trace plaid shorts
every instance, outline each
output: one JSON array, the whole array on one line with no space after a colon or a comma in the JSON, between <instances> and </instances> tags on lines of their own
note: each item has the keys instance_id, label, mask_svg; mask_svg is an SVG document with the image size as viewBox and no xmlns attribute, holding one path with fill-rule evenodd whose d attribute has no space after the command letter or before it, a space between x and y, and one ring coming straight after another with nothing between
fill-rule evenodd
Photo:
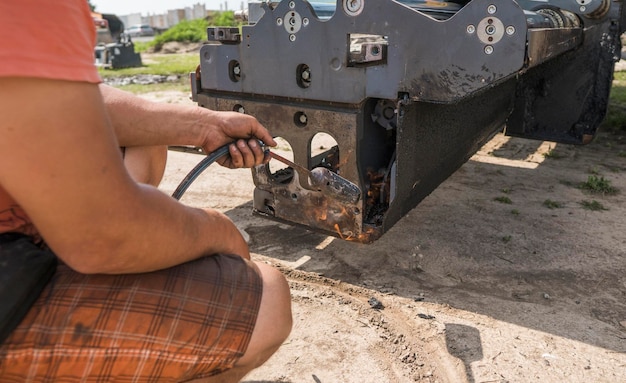
<instances>
[{"instance_id":1,"label":"plaid shorts","mask_svg":"<svg viewBox=\"0 0 626 383\"><path fill-rule=\"evenodd\" d=\"M83 275L60 263L55 274L22 322L0 347L0 382L175 382L211 376L230 369L247 348L257 319L262 293L262 282L254 266L238 256L216 255L203 258L165 270L142 274L118 275Z\"/></svg>"}]
</instances>

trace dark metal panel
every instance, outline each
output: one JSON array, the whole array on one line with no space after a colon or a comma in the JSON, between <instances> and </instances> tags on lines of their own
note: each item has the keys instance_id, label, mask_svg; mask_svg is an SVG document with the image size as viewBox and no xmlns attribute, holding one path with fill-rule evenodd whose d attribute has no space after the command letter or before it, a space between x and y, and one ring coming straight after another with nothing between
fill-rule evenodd
<instances>
[{"instance_id":1,"label":"dark metal panel","mask_svg":"<svg viewBox=\"0 0 626 383\"><path fill-rule=\"evenodd\" d=\"M385 216L383 233L391 227L453 173L496 133L501 130L513 106L513 97L516 81L511 80L471 98L454 104L446 104L410 103L402 107L402 115L399 119L397 146L396 195Z\"/></svg>"},{"instance_id":2,"label":"dark metal panel","mask_svg":"<svg viewBox=\"0 0 626 383\"><path fill-rule=\"evenodd\" d=\"M585 40L580 48L557 57L529 70L520 78L516 92L515 108L508 122L506 131L508 135L573 144L582 144L590 142L606 113L613 74L614 63L617 59L620 46L617 25L606 24L594 26L585 30Z\"/></svg>"},{"instance_id":3,"label":"dark metal panel","mask_svg":"<svg viewBox=\"0 0 626 383\"><path fill-rule=\"evenodd\" d=\"M345 103L360 103L365 97L395 98L400 90L422 100L442 102L455 101L483 88L488 87L515 73L523 66L526 38L526 20L522 10L512 1L473 0L447 21L439 21L392 0L364 1L364 8L358 16L351 17L342 11L341 0L333 17L328 20L318 20L307 3L302 1L294 1L291 9L288 1L283 1L273 10L265 6L265 13L256 25L243 27L242 44L205 45L200 54L203 61L202 83L219 90L252 94L278 95L295 99L328 100ZM349 67L347 61L349 47L348 36L354 33L384 36L388 39L387 59L384 65L366 67ZM477 27L488 19L498 19L503 28L509 28L510 34L503 31L499 39L489 43ZM310 87L302 88L296 83L296 67L303 63L311 67L312 79ZM289 12L295 12L300 20L308 19L295 33L288 33L284 26ZM228 73L229 64L234 59L241 64L242 76L240 81L232 81Z\"/></svg>"}]
</instances>

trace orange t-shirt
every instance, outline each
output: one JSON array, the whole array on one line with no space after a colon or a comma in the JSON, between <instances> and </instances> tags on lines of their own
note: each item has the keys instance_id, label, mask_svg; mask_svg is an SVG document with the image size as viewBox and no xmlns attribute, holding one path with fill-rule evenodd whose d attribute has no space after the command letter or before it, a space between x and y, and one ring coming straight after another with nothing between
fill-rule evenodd
<instances>
[{"instance_id":1,"label":"orange t-shirt","mask_svg":"<svg viewBox=\"0 0 626 383\"><path fill-rule=\"evenodd\" d=\"M97 83L101 80L94 64L95 28L87 1L83 0L1 0L0 6L0 77L23 77L53 79ZM0 232L20 232L34 236L36 231L27 215L0 184ZM11 161L6 158L0 158L0 161Z\"/></svg>"}]
</instances>

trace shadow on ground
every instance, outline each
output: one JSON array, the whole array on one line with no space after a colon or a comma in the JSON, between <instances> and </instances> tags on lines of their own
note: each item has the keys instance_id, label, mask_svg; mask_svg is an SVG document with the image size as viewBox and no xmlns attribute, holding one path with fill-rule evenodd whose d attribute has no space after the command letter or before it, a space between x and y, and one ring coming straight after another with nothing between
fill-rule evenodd
<instances>
[{"instance_id":1,"label":"shadow on ground","mask_svg":"<svg viewBox=\"0 0 626 383\"><path fill-rule=\"evenodd\" d=\"M559 147L562 157L546 161L534 169L524 169L470 161L393 227L376 242L366 245L331 239L325 235L259 218L246 228L251 238L251 251L295 265L300 269L356 285L409 298L423 297L426 302L441 303L510 323L622 353L626 351L626 328L619 324L626 319L626 228L626 198L626 163L615 154L622 150L623 143L607 152L601 143L586 147ZM594 167L602 169L622 169L609 175L616 186L625 192L617 196L589 196L575 186L589 177L589 168ZM584 210L579 203L585 199L600 200L609 210L602 212ZM519 154L525 149L499 148L499 155L512 154L511 158L520 159ZM560 201L561 208L552 210L543 204L547 199ZM496 198L502 195L509 196L511 204L496 202ZM510 140L509 145L525 145L526 140ZM237 208L252 210L250 202ZM461 357L465 364L472 361Z\"/></svg>"}]
</instances>

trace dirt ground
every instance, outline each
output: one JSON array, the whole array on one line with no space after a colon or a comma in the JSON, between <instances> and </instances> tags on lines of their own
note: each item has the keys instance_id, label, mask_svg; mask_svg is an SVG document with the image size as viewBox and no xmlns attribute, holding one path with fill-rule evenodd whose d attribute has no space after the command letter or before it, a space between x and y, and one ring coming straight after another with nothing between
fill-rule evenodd
<instances>
[{"instance_id":1,"label":"dirt ground","mask_svg":"<svg viewBox=\"0 0 626 383\"><path fill-rule=\"evenodd\" d=\"M189 189L181 200L190 205L219 209L229 215L248 238L253 257L279 267L289 279L293 299L294 327L290 338L268 362L243 380L248 383L301 382L321 383L446 382L486 383L491 382L626 382L626 138L602 133L588 146L571 146L497 136L379 240L369 245L351 243L252 215L252 182L249 170L227 170L213 164ZM171 151L162 190L170 194L191 168L201 159L198 155ZM608 179L620 192L615 195L590 194L578 186L592 175ZM164 102L190 102L185 95L169 93L145 95ZM581 202L599 202L606 210L587 210Z\"/></svg>"}]
</instances>

